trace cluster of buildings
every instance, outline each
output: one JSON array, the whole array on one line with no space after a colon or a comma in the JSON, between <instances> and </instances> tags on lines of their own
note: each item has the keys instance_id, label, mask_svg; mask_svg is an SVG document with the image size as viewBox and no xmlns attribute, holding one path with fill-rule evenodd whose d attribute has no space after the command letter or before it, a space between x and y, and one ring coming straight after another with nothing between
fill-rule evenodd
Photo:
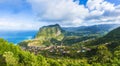
<instances>
[{"instance_id":1,"label":"cluster of buildings","mask_svg":"<svg viewBox=\"0 0 120 66\"><path fill-rule=\"evenodd\" d=\"M53 45L51 46L47 46L49 47L43 46L28 46L27 48L23 47L21 48L24 50L25 50L35 53L33 54L38 54L42 51L46 51L45 50L48 52L58 54L56 53L68 54L72 51L68 49L67 50L67 46L57 46ZM91 49L84 47L80 48L82 49L76 50L75 49L76 53L84 52L92 50ZM74 50L74 49L73 48L73 50Z\"/></svg>"}]
</instances>

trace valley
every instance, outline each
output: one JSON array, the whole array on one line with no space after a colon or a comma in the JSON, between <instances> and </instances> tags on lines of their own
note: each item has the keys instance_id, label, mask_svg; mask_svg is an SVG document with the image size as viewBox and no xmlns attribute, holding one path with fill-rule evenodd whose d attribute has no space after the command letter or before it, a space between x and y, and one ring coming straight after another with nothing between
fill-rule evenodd
<instances>
[{"instance_id":1,"label":"valley","mask_svg":"<svg viewBox=\"0 0 120 66\"><path fill-rule=\"evenodd\" d=\"M119 30L119 28L115 30L111 31L114 26L115 29L114 24L112 28L107 29L104 31L103 29L103 32L109 32L111 33L106 34L104 33L99 33L98 31L98 35L94 34L89 34L89 32L87 36L84 36L84 35L78 32L79 35L81 34L81 36L75 35L77 34L73 32L77 32L75 31L69 31L64 29L64 30L60 27L61 26L57 24L53 25L45 26L41 28L40 29L35 38L31 40L26 40L18 44L19 45L25 50L27 50L35 54L42 54L43 56L50 57L50 58L53 57L64 57L77 58L81 56L81 54L83 55L84 53L91 52L93 48L94 49L101 45L110 46L111 46L110 49L112 48L112 44L116 43L116 47L114 44L113 48L117 47L119 44L119 37L120 39L119 31L118 34L116 34L114 33L118 33L114 31L118 30L117 31ZM114 36L111 34L113 34L114 34L115 39L109 38ZM74 33L71 36L71 32ZM111 26L110 24L109 28ZM86 57L86 55L83 56ZM101 26L100 24L99 26ZM111 36L109 37L107 36ZM102 34L104 35L101 35ZM118 36L115 36L116 35ZM110 39L112 40L109 40ZM118 40L115 40L116 39Z\"/></svg>"},{"instance_id":2,"label":"valley","mask_svg":"<svg viewBox=\"0 0 120 66\"><path fill-rule=\"evenodd\" d=\"M0 66L120 66L120 0L0 0Z\"/></svg>"},{"instance_id":3,"label":"valley","mask_svg":"<svg viewBox=\"0 0 120 66\"><path fill-rule=\"evenodd\" d=\"M83 33L82 30L76 31L76 28L75 31L71 31L71 28L63 28L58 24L54 24L56 25L50 25L41 27L34 37L31 39L24 40L16 45L15 45L12 43L10 43L3 39L0 39L0 65L5 66L9 65L16 66L56 66L105 66L103 65L110 66L119 66L120 56L119 52L120 52L120 32L120 27L116 26L116 27L107 28L106 30L102 30L96 29L96 30L92 32L86 32L85 27ZM100 24L99 26L101 26ZM85 36L84 34L85 32Z\"/></svg>"}]
</instances>

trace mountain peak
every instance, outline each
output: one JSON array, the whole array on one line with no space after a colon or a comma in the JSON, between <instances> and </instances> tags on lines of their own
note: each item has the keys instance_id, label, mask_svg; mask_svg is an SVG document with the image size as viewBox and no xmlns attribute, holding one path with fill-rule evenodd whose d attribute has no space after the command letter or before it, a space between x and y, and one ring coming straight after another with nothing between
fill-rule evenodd
<instances>
[{"instance_id":1,"label":"mountain peak","mask_svg":"<svg viewBox=\"0 0 120 66\"><path fill-rule=\"evenodd\" d=\"M61 28L59 24L55 24L53 25L44 26L41 28L52 27L57 27Z\"/></svg>"},{"instance_id":2,"label":"mountain peak","mask_svg":"<svg viewBox=\"0 0 120 66\"><path fill-rule=\"evenodd\" d=\"M42 37L47 38L51 39L49 38L54 38L59 40L63 38L60 36L63 36L63 31L59 24L57 24L53 25L43 26L42 29L41 27L36 37L37 38L41 38Z\"/></svg>"}]
</instances>

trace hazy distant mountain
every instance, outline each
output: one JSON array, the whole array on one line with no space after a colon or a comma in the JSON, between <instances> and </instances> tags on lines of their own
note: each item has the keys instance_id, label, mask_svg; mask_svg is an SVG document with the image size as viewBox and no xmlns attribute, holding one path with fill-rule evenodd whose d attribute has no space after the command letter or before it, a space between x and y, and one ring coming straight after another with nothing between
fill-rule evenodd
<instances>
[{"instance_id":1,"label":"hazy distant mountain","mask_svg":"<svg viewBox=\"0 0 120 66\"><path fill-rule=\"evenodd\" d=\"M78 33L82 35L89 34L102 34L100 35L107 33L112 30L118 27L119 25L120 27L120 24L101 24L99 25L87 26L73 27L63 27L64 30L71 32Z\"/></svg>"}]
</instances>

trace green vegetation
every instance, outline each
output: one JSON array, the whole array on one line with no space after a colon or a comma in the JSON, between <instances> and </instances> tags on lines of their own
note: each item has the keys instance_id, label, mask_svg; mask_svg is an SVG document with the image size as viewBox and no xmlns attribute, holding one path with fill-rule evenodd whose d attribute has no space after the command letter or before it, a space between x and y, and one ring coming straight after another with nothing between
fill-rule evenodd
<instances>
[{"instance_id":1,"label":"green vegetation","mask_svg":"<svg viewBox=\"0 0 120 66\"><path fill-rule=\"evenodd\" d=\"M71 33L67 34L69 35L82 36L88 36L92 35L97 36L101 36L99 37L106 35L107 33L115 28L119 27L119 24L102 24L98 25L87 26L75 27L70 27L62 28L65 30Z\"/></svg>"},{"instance_id":2,"label":"green vegetation","mask_svg":"<svg viewBox=\"0 0 120 66\"><path fill-rule=\"evenodd\" d=\"M56 56L50 57L50 55L48 52L48 56L43 56L40 54L34 55L34 54L27 51L23 51L19 46L16 46L2 39L0 39L0 65L3 66L119 66L120 64L120 46L115 47L114 50L115 51L110 51L106 45L101 45L95 48L90 51L86 52L82 52L79 54L73 52L69 55L63 56L65 55L61 56ZM69 56L72 55L76 56L76 58L74 57Z\"/></svg>"},{"instance_id":3,"label":"green vegetation","mask_svg":"<svg viewBox=\"0 0 120 66\"><path fill-rule=\"evenodd\" d=\"M58 36L55 36L57 31L59 31L57 26L57 28L53 29L53 26L50 26L48 27L52 29L42 28L45 29L41 32L38 32L38 33L35 39L31 40L27 40L21 43L19 47L19 45L15 45L6 41L2 39L0 39L0 66L120 66L120 39L119 41L120 34L119 29L120 31L120 27L112 31L105 36L97 39L91 39L88 37L66 36L68 37L65 36L64 32L61 31ZM56 31L52 33L50 33L50 35L43 31L45 30L49 32L48 33L55 30L56 29ZM60 36L63 35L61 40L59 40L59 36ZM41 40L41 37L45 39L47 40ZM44 44L48 46L43 46ZM26 48L24 50L24 47L28 47ZM53 45L49 45L49 43L51 44ZM45 35L47 34L47 36ZM48 39L49 37L49 41ZM82 41L83 40L85 41Z\"/></svg>"},{"instance_id":4,"label":"green vegetation","mask_svg":"<svg viewBox=\"0 0 120 66\"><path fill-rule=\"evenodd\" d=\"M40 29L37 35L36 34L36 38L38 38L42 39L40 38L44 39L48 39L48 40L52 38L59 40L59 41L63 39L64 35L63 32L64 34L64 32L58 24L53 25L45 26L41 28Z\"/></svg>"},{"instance_id":5,"label":"green vegetation","mask_svg":"<svg viewBox=\"0 0 120 66\"><path fill-rule=\"evenodd\" d=\"M41 28L40 29L35 38L32 40L23 41L23 42L19 43L19 45L24 46L24 44L25 42L25 45L30 46L39 46L43 45L47 46L52 45L54 41L55 41L59 42L56 44L60 44L58 43L63 40L65 32L65 31L61 29L61 27L57 24L53 25L45 26Z\"/></svg>"},{"instance_id":6,"label":"green vegetation","mask_svg":"<svg viewBox=\"0 0 120 66\"><path fill-rule=\"evenodd\" d=\"M101 44L105 44L112 45L114 47L113 45L117 45L115 46L119 45L120 41L120 27L117 28L113 30L103 37L97 39L89 42L88 45L89 46L93 46Z\"/></svg>"},{"instance_id":7,"label":"green vegetation","mask_svg":"<svg viewBox=\"0 0 120 66\"><path fill-rule=\"evenodd\" d=\"M58 24L53 25L45 26L41 28L40 29L34 39L30 40L27 40L19 43L20 46L25 46L23 47L32 46L39 46L43 45L46 46L55 45L59 45L63 44L69 46L70 46L76 43L86 40L100 37L100 35L98 34L93 34L87 35L89 34L82 35L79 33L66 31L61 28Z\"/></svg>"}]
</instances>

